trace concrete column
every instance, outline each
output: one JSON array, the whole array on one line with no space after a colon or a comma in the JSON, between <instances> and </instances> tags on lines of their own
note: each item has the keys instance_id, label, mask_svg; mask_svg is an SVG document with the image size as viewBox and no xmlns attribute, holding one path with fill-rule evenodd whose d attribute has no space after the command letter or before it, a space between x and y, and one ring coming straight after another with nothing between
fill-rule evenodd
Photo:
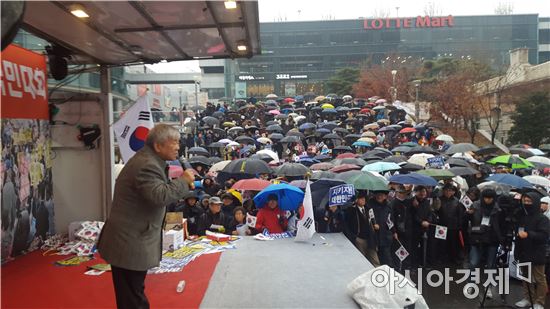
<instances>
[{"instance_id":1,"label":"concrete column","mask_svg":"<svg viewBox=\"0 0 550 309\"><path fill-rule=\"evenodd\" d=\"M103 115L102 120L102 129L101 146L102 158L101 162L102 196L102 212L103 220L106 220L111 207L114 189L114 178L113 174L114 158L114 137L112 129L113 117L113 98L111 88L111 74L109 68L103 65L100 69L100 102L102 106L102 111Z\"/></svg>"}]
</instances>

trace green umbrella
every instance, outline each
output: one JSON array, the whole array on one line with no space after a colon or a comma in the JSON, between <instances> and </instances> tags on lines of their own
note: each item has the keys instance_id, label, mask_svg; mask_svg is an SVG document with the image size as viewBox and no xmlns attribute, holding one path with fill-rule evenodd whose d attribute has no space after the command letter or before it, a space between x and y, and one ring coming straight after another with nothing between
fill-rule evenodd
<instances>
[{"instance_id":1,"label":"green umbrella","mask_svg":"<svg viewBox=\"0 0 550 309\"><path fill-rule=\"evenodd\" d=\"M448 179L455 177L455 174L448 170L442 169L424 169L426 170L421 170L417 171L417 173L432 177L433 178L437 180Z\"/></svg>"},{"instance_id":2,"label":"green umbrella","mask_svg":"<svg viewBox=\"0 0 550 309\"><path fill-rule=\"evenodd\" d=\"M361 173L351 177L345 183L353 184L356 190L362 190L383 191L389 191L387 183L380 177L374 175L368 172L361 172Z\"/></svg>"},{"instance_id":3,"label":"green umbrella","mask_svg":"<svg viewBox=\"0 0 550 309\"><path fill-rule=\"evenodd\" d=\"M494 165L498 165L500 164L505 165L512 168L513 169L518 169L531 168L535 166L530 162L516 155L501 155L490 160L486 162Z\"/></svg>"}]
</instances>

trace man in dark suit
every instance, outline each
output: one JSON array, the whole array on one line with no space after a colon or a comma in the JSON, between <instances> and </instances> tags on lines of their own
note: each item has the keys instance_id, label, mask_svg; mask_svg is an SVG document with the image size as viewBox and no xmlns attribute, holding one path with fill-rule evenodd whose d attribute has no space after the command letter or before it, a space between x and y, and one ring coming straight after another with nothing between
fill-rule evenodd
<instances>
[{"instance_id":1,"label":"man in dark suit","mask_svg":"<svg viewBox=\"0 0 550 309\"><path fill-rule=\"evenodd\" d=\"M126 308L130 309L149 308L149 304L144 291L144 283L146 275L148 269L158 266L161 259L162 249L162 228L167 206L181 198L193 189L193 176L186 172L178 179L170 180L168 176L168 167L166 161L175 160L178 154L180 136L178 130L169 125L159 124L150 131L146 140L145 146L134 155L126 164L117 178L111 212L104 226L98 242L98 249L102 257L111 265L117 305L119 309Z\"/></svg>"},{"instance_id":2,"label":"man in dark suit","mask_svg":"<svg viewBox=\"0 0 550 309\"><path fill-rule=\"evenodd\" d=\"M348 238L356 247L369 261L372 265L376 267L380 266L380 262L378 257L376 245L375 233L373 229L373 223L369 216L369 210L366 204L366 194L360 192L357 196L354 207L350 207L346 210L345 215L346 224L345 225L345 234Z\"/></svg>"}]
</instances>

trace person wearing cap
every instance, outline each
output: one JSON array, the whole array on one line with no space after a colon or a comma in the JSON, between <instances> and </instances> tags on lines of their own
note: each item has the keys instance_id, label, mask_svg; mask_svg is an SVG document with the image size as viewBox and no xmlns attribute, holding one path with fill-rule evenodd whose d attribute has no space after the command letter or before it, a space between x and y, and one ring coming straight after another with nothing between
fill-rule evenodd
<instances>
[{"instance_id":1,"label":"person wearing cap","mask_svg":"<svg viewBox=\"0 0 550 309\"><path fill-rule=\"evenodd\" d=\"M531 306L535 309L543 309L545 304L547 290L548 288L545 276L546 248L547 243L550 236L550 221L541 213L540 206L540 197L539 193L533 192L529 192L522 195L521 202L521 206L517 212L518 221L516 233L514 257L521 263L530 263L530 267L521 267L522 276L530 278L532 283L523 282L523 290L524 298L516 303L516 306L521 308ZM531 298L533 302L531 305Z\"/></svg>"},{"instance_id":2,"label":"person wearing cap","mask_svg":"<svg viewBox=\"0 0 550 309\"><path fill-rule=\"evenodd\" d=\"M223 233L226 231L229 219L222 211L222 202L219 197L215 196L209 199L209 209L204 213L200 216L197 225L197 234L200 236L204 236L207 230L214 232Z\"/></svg>"},{"instance_id":3,"label":"person wearing cap","mask_svg":"<svg viewBox=\"0 0 550 309\"><path fill-rule=\"evenodd\" d=\"M367 196L365 192L359 191L356 197L354 207L349 207L345 212L345 219L346 221L344 233L348 238L356 247L369 261L375 267L380 266L380 261L376 249L376 244L375 233L369 217L369 212L366 206L367 205L366 200Z\"/></svg>"},{"instance_id":4,"label":"person wearing cap","mask_svg":"<svg viewBox=\"0 0 550 309\"><path fill-rule=\"evenodd\" d=\"M541 204L540 209L541 207L541 212L548 218L550 219L550 197L546 196L542 198L541 198L540 202Z\"/></svg>"},{"instance_id":5,"label":"person wearing cap","mask_svg":"<svg viewBox=\"0 0 550 309\"><path fill-rule=\"evenodd\" d=\"M188 231L190 235L197 235L197 225L199 217L204 213L204 211L197 201L197 196L195 192L191 191L185 198L182 209L180 210L183 214L183 217L187 219L188 227Z\"/></svg>"},{"instance_id":6,"label":"person wearing cap","mask_svg":"<svg viewBox=\"0 0 550 309\"><path fill-rule=\"evenodd\" d=\"M255 229L260 232L266 230L270 233L282 233L286 231L288 227L288 221L285 212L281 210L278 206L278 197L274 194L270 194L268 198L267 204L260 208L257 214L257 219Z\"/></svg>"},{"instance_id":7,"label":"person wearing cap","mask_svg":"<svg viewBox=\"0 0 550 309\"><path fill-rule=\"evenodd\" d=\"M440 197L440 205L436 212L439 217L439 224L443 226L447 227L447 236L446 240L439 240L439 253L446 257L447 262L460 265L462 256L461 247L459 236L459 233L465 213L465 208L459 203L459 199L455 195L458 190L452 183L446 183L442 189L442 194Z\"/></svg>"},{"instance_id":8,"label":"person wearing cap","mask_svg":"<svg viewBox=\"0 0 550 309\"><path fill-rule=\"evenodd\" d=\"M111 211L100 234L97 247L101 257L111 264L113 284L118 308L149 308L149 303L145 294L145 280L148 269L158 266L162 256L162 228L167 206L177 201L194 188L194 177L188 171L184 171L181 177L174 179L169 179L167 161L175 161L178 155L180 134L178 130L171 126L163 124L159 124L149 131L144 146L127 162L116 180Z\"/></svg>"},{"instance_id":9,"label":"person wearing cap","mask_svg":"<svg viewBox=\"0 0 550 309\"><path fill-rule=\"evenodd\" d=\"M394 238L397 239L396 227L395 226L392 211L387 201L388 191L373 191L373 197L367 202L369 210L372 207L375 217L373 227L376 235L378 256L381 264L391 266L389 267L394 267L393 258L391 251L391 246Z\"/></svg>"}]
</instances>

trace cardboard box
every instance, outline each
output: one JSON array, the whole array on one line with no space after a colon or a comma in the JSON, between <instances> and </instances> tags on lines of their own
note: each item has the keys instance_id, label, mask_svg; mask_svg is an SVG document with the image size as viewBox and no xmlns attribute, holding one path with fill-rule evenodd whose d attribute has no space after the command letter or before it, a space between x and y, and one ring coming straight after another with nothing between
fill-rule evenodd
<instances>
[{"instance_id":1,"label":"cardboard box","mask_svg":"<svg viewBox=\"0 0 550 309\"><path fill-rule=\"evenodd\" d=\"M168 231L164 231L163 240L163 247L162 245L163 250L176 250L183 246L184 242L184 231L182 230L170 230Z\"/></svg>"},{"instance_id":2,"label":"cardboard box","mask_svg":"<svg viewBox=\"0 0 550 309\"><path fill-rule=\"evenodd\" d=\"M188 238L190 236L189 235L187 227L187 219L183 218L183 213L181 212L167 212L165 218L164 231L177 230L182 230L183 232L184 240Z\"/></svg>"}]
</instances>

